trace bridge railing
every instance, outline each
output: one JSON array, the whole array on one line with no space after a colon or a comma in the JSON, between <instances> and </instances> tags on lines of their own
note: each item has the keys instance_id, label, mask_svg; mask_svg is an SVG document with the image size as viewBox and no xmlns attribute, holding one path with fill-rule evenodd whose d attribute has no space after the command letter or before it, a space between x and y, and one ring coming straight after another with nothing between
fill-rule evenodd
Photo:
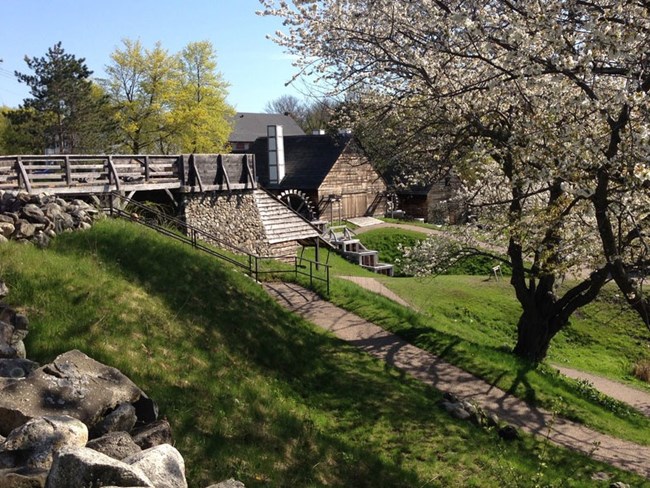
<instances>
[{"instance_id":1,"label":"bridge railing","mask_svg":"<svg viewBox=\"0 0 650 488\"><path fill-rule=\"evenodd\" d=\"M0 189L9 190L24 190L30 192L46 190L50 193L67 193L104 192L129 188L142 184L148 187L171 188L180 186L183 177L181 161L182 157L178 155L14 155L0 157Z\"/></svg>"}]
</instances>

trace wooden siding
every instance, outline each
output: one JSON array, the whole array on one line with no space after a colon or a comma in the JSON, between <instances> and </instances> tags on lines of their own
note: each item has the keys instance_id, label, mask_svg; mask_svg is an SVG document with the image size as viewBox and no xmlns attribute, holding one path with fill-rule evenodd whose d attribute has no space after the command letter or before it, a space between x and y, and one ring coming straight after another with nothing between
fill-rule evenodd
<instances>
[{"instance_id":1,"label":"wooden siding","mask_svg":"<svg viewBox=\"0 0 650 488\"><path fill-rule=\"evenodd\" d=\"M353 147L348 147L343 152L321 184L318 190L318 200L327 199L330 194L341 196L341 215L343 219L363 216L369 214L382 216L386 208L385 198L382 198L386 188L385 182L370 163L367 157L355 151ZM330 212L330 205L321 205L323 218L329 218ZM332 210L335 219L339 214L338 204L334 203ZM372 209L378 199L382 201Z\"/></svg>"}]
</instances>

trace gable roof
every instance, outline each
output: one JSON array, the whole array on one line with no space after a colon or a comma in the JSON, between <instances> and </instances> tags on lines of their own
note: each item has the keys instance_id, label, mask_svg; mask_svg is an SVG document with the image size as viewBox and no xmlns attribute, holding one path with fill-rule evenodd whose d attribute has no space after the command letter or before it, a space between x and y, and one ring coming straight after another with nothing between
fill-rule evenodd
<instances>
[{"instance_id":1,"label":"gable roof","mask_svg":"<svg viewBox=\"0 0 650 488\"><path fill-rule=\"evenodd\" d=\"M231 121L233 125L233 130L230 135L229 142L252 142L261 137L266 137L267 133L267 126L272 125L279 125L283 126L283 132L285 136L304 135L304 132L292 118L288 112L283 114L253 113L247 113L241 112L236 114Z\"/></svg>"},{"instance_id":2,"label":"gable roof","mask_svg":"<svg viewBox=\"0 0 650 488\"><path fill-rule=\"evenodd\" d=\"M304 135L300 136L284 136L285 176L279 185L269 185L268 162L268 141L266 137L258 138L253 145L252 149L256 159L256 173L260 184L264 187L278 189L286 189L295 188L303 190L317 190L324 180L342 153L350 144L351 138L347 135L333 137L328 135Z\"/></svg>"}]
</instances>

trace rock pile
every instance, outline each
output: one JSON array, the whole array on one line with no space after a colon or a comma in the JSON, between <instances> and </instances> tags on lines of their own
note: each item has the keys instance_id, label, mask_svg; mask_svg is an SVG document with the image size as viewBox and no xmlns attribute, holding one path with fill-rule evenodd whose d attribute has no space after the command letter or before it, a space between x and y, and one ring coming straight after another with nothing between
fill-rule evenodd
<instances>
[{"instance_id":1,"label":"rock pile","mask_svg":"<svg viewBox=\"0 0 650 488\"><path fill-rule=\"evenodd\" d=\"M0 302L0 488L116 487L186 488L184 459L172 445L171 427L166 420L158 419L157 405L126 376L116 369L98 362L77 350L65 352L43 367L27 359L22 341L27 335L29 323L26 317ZM244 486L230 479L213 487ZM7 294L7 287L0 282L0 300Z\"/></svg>"},{"instance_id":2,"label":"rock pile","mask_svg":"<svg viewBox=\"0 0 650 488\"><path fill-rule=\"evenodd\" d=\"M58 197L41 194L29 194L24 192L4 191L0 190L0 243L9 240L30 241L40 246L47 246L52 238L61 232L89 228L99 211L84 201L76 199L69 202Z\"/></svg>"}]
</instances>

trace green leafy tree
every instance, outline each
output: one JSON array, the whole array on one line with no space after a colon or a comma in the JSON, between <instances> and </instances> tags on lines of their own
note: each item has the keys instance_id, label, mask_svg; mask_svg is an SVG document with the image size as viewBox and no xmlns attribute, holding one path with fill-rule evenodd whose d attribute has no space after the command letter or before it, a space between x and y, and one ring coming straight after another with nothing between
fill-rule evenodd
<instances>
[{"instance_id":1,"label":"green leafy tree","mask_svg":"<svg viewBox=\"0 0 650 488\"><path fill-rule=\"evenodd\" d=\"M207 41L189 43L178 56L177 86L171 99L170 119L174 128L171 138L182 152L217 152L223 150L226 146L231 127L227 120L234 116L234 111L226 102L227 84L217 70L216 55L212 45Z\"/></svg>"},{"instance_id":2,"label":"green leafy tree","mask_svg":"<svg viewBox=\"0 0 650 488\"><path fill-rule=\"evenodd\" d=\"M107 79L102 82L117 112L116 117L119 146L122 150L136 154L156 151L165 152L170 135L168 115L174 83L174 77L176 66L175 59L158 42L152 50L145 50L139 41L124 39L123 48L115 50L111 55L111 64L106 67Z\"/></svg>"},{"instance_id":3,"label":"green leafy tree","mask_svg":"<svg viewBox=\"0 0 650 488\"><path fill-rule=\"evenodd\" d=\"M15 72L19 81L26 84L30 89L30 98L25 99L19 110L8 112L7 116L15 130L24 132L32 139L31 148L40 152L48 150L64 153L95 152L105 149L105 139L101 134L110 133L110 118L106 118L108 107L108 100L89 78L92 73L85 64L83 58L77 59L74 55L66 53L59 42L49 49L44 57L25 57L25 61L32 74Z\"/></svg>"},{"instance_id":4,"label":"green leafy tree","mask_svg":"<svg viewBox=\"0 0 650 488\"><path fill-rule=\"evenodd\" d=\"M124 39L123 48L115 51L111 56L112 62L106 69L108 78L102 82L117 110L116 118L122 149L131 153L152 152L210 152L222 150L225 146L230 130L226 118L235 112L225 103L227 85L216 70L216 57L210 42L189 43L181 53L174 55L167 52L158 42L152 50L144 49L140 42Z\"/></svg>"}]
</instances>

